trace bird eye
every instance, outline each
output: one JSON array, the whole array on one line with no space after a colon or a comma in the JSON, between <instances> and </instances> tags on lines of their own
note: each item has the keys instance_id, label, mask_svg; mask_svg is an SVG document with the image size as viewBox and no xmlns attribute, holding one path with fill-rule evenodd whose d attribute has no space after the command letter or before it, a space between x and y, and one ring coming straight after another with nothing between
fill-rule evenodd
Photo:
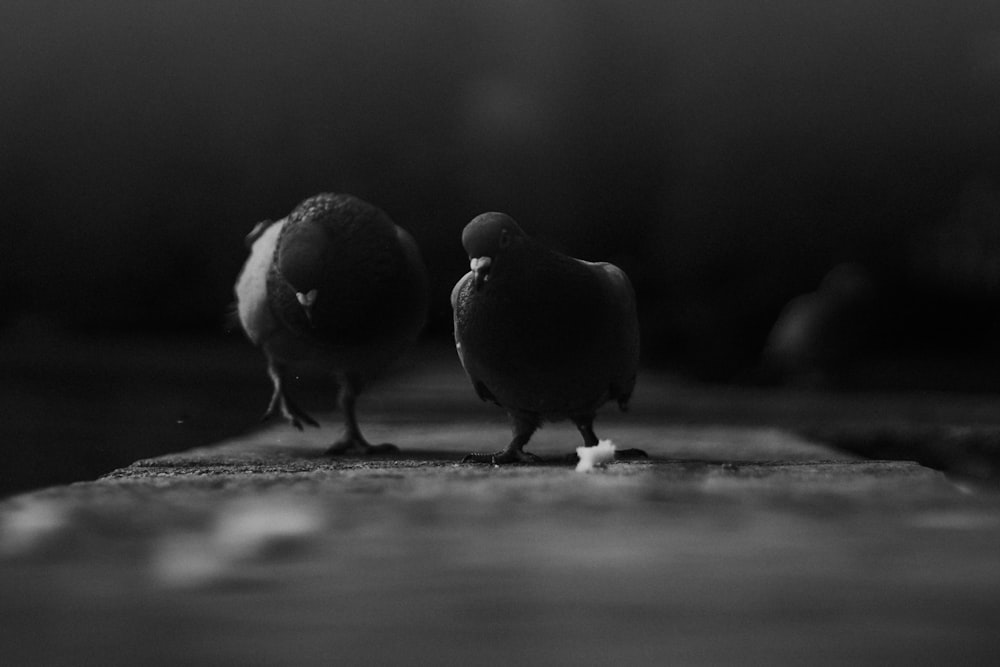
<instances>
[{"instance_id":1,"label":"bird eye","mask_svg":"<svg viewBox=\"0 0 1000 667\"><path fill-rule=\"evenodd\" d=\"M500 248L505 248L509 245L510 241L510 235L507 229L504 228L500 230L500 237L499 242Z\"/></svg>"}]
</instances>

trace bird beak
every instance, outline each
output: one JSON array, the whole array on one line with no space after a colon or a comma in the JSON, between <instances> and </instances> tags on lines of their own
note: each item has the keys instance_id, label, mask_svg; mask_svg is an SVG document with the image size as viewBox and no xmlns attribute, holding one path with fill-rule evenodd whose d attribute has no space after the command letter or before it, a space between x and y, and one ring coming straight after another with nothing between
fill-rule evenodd
<instances>
[{"instance_id":1,"label":"bird beak","mask_svg":"<svg viewBox=\"0 0 1000 667\"><path fill-rule=\"evenodd\" d=\"M310 323L312 323L312 307L316 300L318 293L316 288L305 293L299 292L296 293L296 297L298 301L303 308Z\"/></svg>"},{"instance_id":2,"label":"bird beak","mask_svg":"<svg viewBox=\"0 0 1000 667\"><path fill-rule=\"evenodd\" d=\"M470 267L473 274L475 287L477 290L481 289L484 283L488 280L490 267L492 260L489 256L472 258L470 262Z\"/></svg>"}]
</instances>

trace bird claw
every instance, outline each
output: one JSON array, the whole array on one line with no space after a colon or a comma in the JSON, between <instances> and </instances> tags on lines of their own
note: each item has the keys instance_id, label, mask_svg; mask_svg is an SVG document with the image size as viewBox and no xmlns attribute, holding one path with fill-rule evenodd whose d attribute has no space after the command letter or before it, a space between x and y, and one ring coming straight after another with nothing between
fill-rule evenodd
<instances>
[{"instance_id":1,"label":"bird claw","mask_svg":"<svg viewBox=\"0 0 1000 667\"><path fill-rule=\"evenodd\" d=\"M519 450L504 449L493 453L480 453L476 452L468 454L462 459L462 463L482 463L496 465L500 465L512 463L538 463L543 460L537 455Z\"/></svg>"},{"instance_id":2,"label":"bird claw","mask_svg":"<svg viewBox=\"0 0 1000 667\"><path fill-rule=\"evenodd\" d=\"M302 430L301 422L304 422L310 426L317 428L320 428L320 424L316 420L306 413L300 411L296 417L292 416L292 423L300 430Z\"/></svg>"},{"instance_id":3,"label":"bird claw","mask_svg":"<svg viewBox=\"0 0 1000 667\"><path fill-rule=\"evenodd\" d=\"M300 431L304 430L303 423L318 428L320 427L319 423L307 413L284 397L276 400L272 400L264 414L261 418L261 422L264 422L275 416L280 414L282 418L288 422L295 428Z\"/></svg>"},{"instance_id":4,"label":"bird claw","mask_svg":"<svg viewBox=\"0 0 1000 667\"><path fill-rule=\"evenodd\" d=\"M282 418L299 431L304 431L303 423L313 427L320 428L319 423L309 415L303 412L294 413L282 410L281 413ZM269 410L261 417L260 421L265 422L280 413L276 410Z\"/></svg>"},{"instance_id":5,"label":"bird claw","mask_svg":"<svg viewBox=\"0 0 1000 667\"><path fill-rule=\"evenodd\" d=\"M347 454L354 454L367 456L371 455L390 454L398 453L400 450L396 445L389 443L385 443L374 445L359 437L346 437L337 441L326 450L325 454L329 456L335 456Z\"/></svg>"}]
</instances>

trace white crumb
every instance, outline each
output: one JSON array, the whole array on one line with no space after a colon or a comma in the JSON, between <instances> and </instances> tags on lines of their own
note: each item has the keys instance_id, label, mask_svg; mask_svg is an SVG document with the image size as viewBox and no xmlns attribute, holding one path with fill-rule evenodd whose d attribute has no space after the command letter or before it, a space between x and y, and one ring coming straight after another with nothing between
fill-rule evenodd
<instances>
[{"instance_id":1,"label":"white crumb","mask_svg":"<svg viewBox=\"0 0 1000 667\"><path fill-rule=\"evenodd\" d=\"M602 467L614 460L616 447L611 440L601 440L596 446L590 447L578 447L576 451L579 458L579 461L576 467L576 472L589 472Z\"/></svg>"}]
</instances>

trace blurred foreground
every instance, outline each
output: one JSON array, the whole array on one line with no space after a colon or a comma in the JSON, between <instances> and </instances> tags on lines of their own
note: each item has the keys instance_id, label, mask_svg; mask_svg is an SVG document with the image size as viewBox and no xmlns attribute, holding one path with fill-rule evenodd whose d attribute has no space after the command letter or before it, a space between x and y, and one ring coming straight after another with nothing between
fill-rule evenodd
<instances>
[{"instance_id":1,"label":"blurred foreground","mask_svg":"<svg viewBox=\"0 0 1000 667\"><path fill-rule=\"evenodd\" d=\"M507 440L506 424L473 411L448 412L424 395L402 414L376 398L369 407L369 433L375 441L395 440L407 448L398 457L332 460L322 455L331 427L299 433L283 425L179 455L142 461L100 480L19 496L0 503L0 650L10 664L64 664L88 661L105 665L394 663L448 665L573 664L986 664L1000 648L995 626L1000 613L1000 499L995 490L955 482L916 463L864 461L778 428L665 423L640 404L631 419L605 418L599 432L624 446L643 446L652 459L579 474L568 464L504 467L458 464L463 453ZM576 430L563 425L542 430L533 451L555 455L577 446ZM448 392L425 378L416 386Z\"/></svg>"}]
</instances>

